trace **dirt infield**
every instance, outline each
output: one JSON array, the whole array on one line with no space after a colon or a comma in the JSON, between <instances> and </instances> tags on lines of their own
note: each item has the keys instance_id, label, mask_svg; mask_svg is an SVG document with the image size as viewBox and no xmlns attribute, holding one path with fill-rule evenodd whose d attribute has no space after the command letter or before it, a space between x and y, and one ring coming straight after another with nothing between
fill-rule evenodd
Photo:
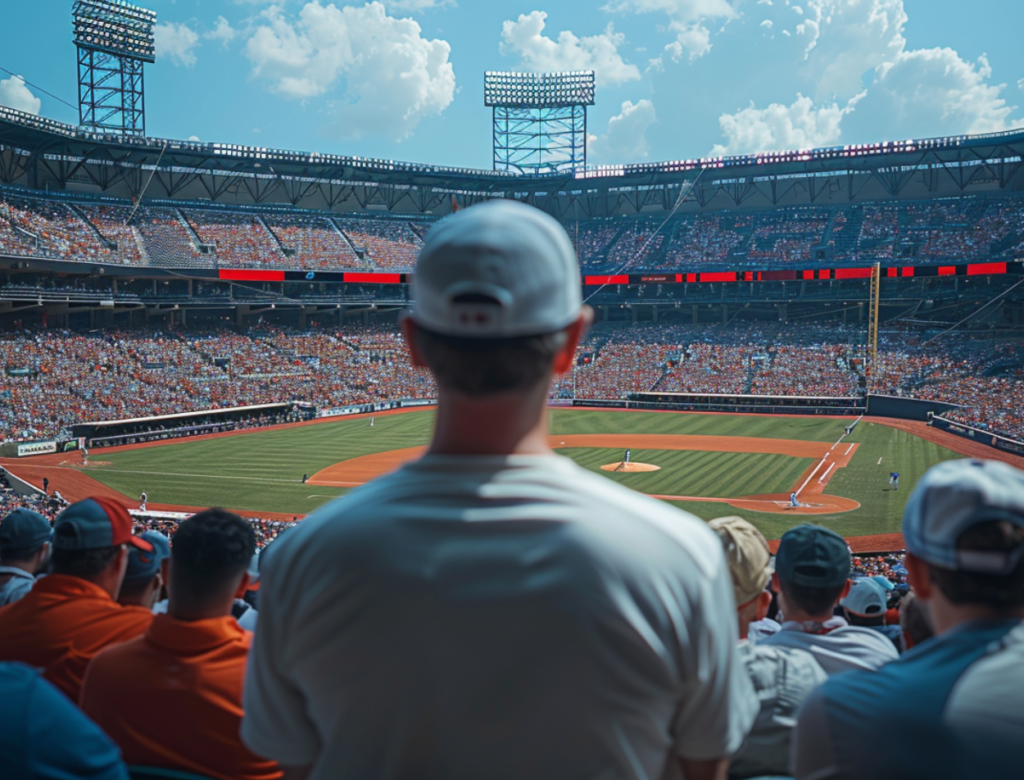
<instances>
[{"instance_id":1,"label":"dirt infield","mask_svg":"<svg viewBox=\"0 0 1024 780\"><path fill-rule=\"evenodd\" d=\"M841 496L825 495L824 490L837 469L846 467L858 446L833 450L828 443L795 440L691 435L582 434L549 436L549 444L553 449L570 448L590 448L674 450L775 454L815 459L816 464L806 470L797 484L792 486L792 492L806 484L800 495L800 507L790 507L789 493L746 496L731 498L710 498L694 496L659 495L654 497L676 501L700 501L724 503L746 511L791 513L795 515L829 514L850 511L860 506L858 502ZM316 473L308 480L308 484L330 487L355 487L392 470L418 457L425 451L426 447L412 447L372 454L340 462ZM824 459L834 465L827 473L822 465Z\"/></svg>"}]
</instances>

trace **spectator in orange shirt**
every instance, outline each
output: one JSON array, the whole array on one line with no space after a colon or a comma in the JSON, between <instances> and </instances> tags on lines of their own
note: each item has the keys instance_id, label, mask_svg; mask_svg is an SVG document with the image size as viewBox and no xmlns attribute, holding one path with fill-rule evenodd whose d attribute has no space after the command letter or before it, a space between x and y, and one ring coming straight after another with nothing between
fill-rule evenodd
<instances>
[{"instance_id":1,"label":"spectator in orange shirt","mask_svg":"<svg viewBox=\"0 0 1024 780\"><path fill-rule=\"evenodd\" d=\"M0 661L19 661L44 670L44 676L74 701L78 700L85 669L92 657L105 647L140 635L152 621L152 612L136 607L121 607L115 600L120 590L128 558L127 548L132 545L152 553L153 544L132 535L132 519L123 506L107 498L89 498L68 507L55 521L52 540L51 574L37 582L29 593L17 602L0 609Z\"/></svg>"},{"instance_id":2,"label":"spectator in orange shirt","mask_svg":"<svg viewBox=\"0 0 1024 780\"><path fill-rule=\"evenodd\" d=\"M227 780L271 780L282 776L276 763L259 758L240 742L243 681L252 634L242 629L231 615L234 599L243 596L249 584L247 569L255 549L255 537L249 522L221 509L209 509L182 522L174 537L171 557L168 613L157 615L144 635L99 654L89 666L80 701L83 710L120 746L128 765L169 768Z\"/></svg>"}]
</instances>

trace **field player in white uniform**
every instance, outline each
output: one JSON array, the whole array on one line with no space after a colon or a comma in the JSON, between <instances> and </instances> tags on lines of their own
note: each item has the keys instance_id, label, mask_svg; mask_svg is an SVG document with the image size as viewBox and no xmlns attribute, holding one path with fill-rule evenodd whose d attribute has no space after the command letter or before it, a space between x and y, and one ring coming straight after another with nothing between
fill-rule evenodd
<instances>
[{"instance_id":1,"label":"field player in white uniform","mask_svg":"<svg viewBox=\"0 0 1024 780\"><path fill-rule=\"evenodd\" d=\"M579 268L566 232L553 218L522 204L500 201L464 209L433 228L419 257L413 284L414 306L405 326L413 364L431 369L439 388L434 436L426 456L325 506L276 542L262 562L260 621L249 662L242 737L252 750L311 780L431 777L460 780L608 778L718 778L750 726L759 705L737 653L737 629L730 576L718 538L697 518L582 469L548 449L547 393L553 374L571 370L575 348L593 315L581 305Z\"/></svg>"}]
</instances>

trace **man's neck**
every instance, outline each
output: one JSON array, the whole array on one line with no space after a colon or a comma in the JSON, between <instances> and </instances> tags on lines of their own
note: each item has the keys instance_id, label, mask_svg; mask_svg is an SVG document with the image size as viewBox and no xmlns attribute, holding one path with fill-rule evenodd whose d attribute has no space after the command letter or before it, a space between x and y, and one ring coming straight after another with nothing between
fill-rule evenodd
<instances>
[{"instance_id":1,"label":"man's neck","mask_svg":"<svg viewBox=\"0 0 1024 780\"><path fill-rule=\"evenodd\" d=\"M1024 620L1024 610L1008 611L997 610L985 605L955 605L941 598L932 598L928 603L936 634L942 634L962 624L975 621Z\"/></svg>"},{"instance_id":2,"label":"man's neck","mask_svg":"<svg viewBox=\"0 0 1024 780\"><path fill-rule=\"evenodd\" d=\"M172 594L168 604L168 615L176 620L184 622L193 622L230 616L234 602L233 596L229 599L219 598L203 604L183 604L176 601Z\"/></svg>"},{"instance_id":3,"label":"man's neck","mask_svg":"<svg viewBox=\"0 0 1024 780\"><path fill-rule=\"evenodd\" d=\"M0 566L21 570L31 575L35 576L35 567L31 562L19 561L15 561L0 561Z\"/></svg>"},{"instance_id":4,"label":"man's neck","mask_svg":"<svg viewBox=\"0 0 1024 780\"><path fill-rule=\"evenodd\" d=\"M537 388L522 393L506 394L475 398L441 389L439 393L438 409L434 433L428 453L439 455L551 455L552 451L548 445L547 382Z\"/></svg>"}]
</instances>

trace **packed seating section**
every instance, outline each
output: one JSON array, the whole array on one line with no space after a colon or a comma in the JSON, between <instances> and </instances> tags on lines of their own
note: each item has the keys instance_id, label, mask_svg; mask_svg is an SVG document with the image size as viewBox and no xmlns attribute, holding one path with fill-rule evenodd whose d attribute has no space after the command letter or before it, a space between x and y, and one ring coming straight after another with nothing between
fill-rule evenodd
<instances>
[{"instance_id":1,"label":"packed seating section","mask_svg":"<svg viewBox=\"0 0 1024 780\"><path fill-rule=\"evenodd\" d=\"M292 401L328 407L403 399L434 398L435 386L426 373L409 367L401 334L394 326L327 328L303 331L263 324L249 330L190 328L171 331L123 330L83 333L53 330L0 333L0 440L28 440L67 435L72 424ZM604 323L595 326L577 352L575 371L557 380L551 389L551 400L580 399L624 400L634 393L647 391L850 398L864 393L864 332L855 326L740 323L729 325L621 325ZM960 333L935 338L924 330L890 328L882 332L873 392L961 404L948 418L1015 438L1024 438L1024 344L1001 338Z\"/></svg>"},{"instance_id":2,"label":"packed seating section","mask_svg":"<svg viewBox=\"0 0 1024 780\"><path fill-rule=\"evenodd\" d=\"M951 264L1015 259L1024 247L1024 197L985 198L970 196L919 202L874 202L837 206L790 206L760 211L727 211L676 215L666 222L663 216L616 217L564 222L586 272L602 273L628 270L668 272L693 269L804 268L820 265L843 266L918 264ZM137 208L119 201L98 203L79 199L59 199L27 191L0 187L0 255L163 267L239 267L269 269L411 272L424 237L437 220L285 210L278 207L252 208L148 203Z\"/></svg>"}]
</instances>

